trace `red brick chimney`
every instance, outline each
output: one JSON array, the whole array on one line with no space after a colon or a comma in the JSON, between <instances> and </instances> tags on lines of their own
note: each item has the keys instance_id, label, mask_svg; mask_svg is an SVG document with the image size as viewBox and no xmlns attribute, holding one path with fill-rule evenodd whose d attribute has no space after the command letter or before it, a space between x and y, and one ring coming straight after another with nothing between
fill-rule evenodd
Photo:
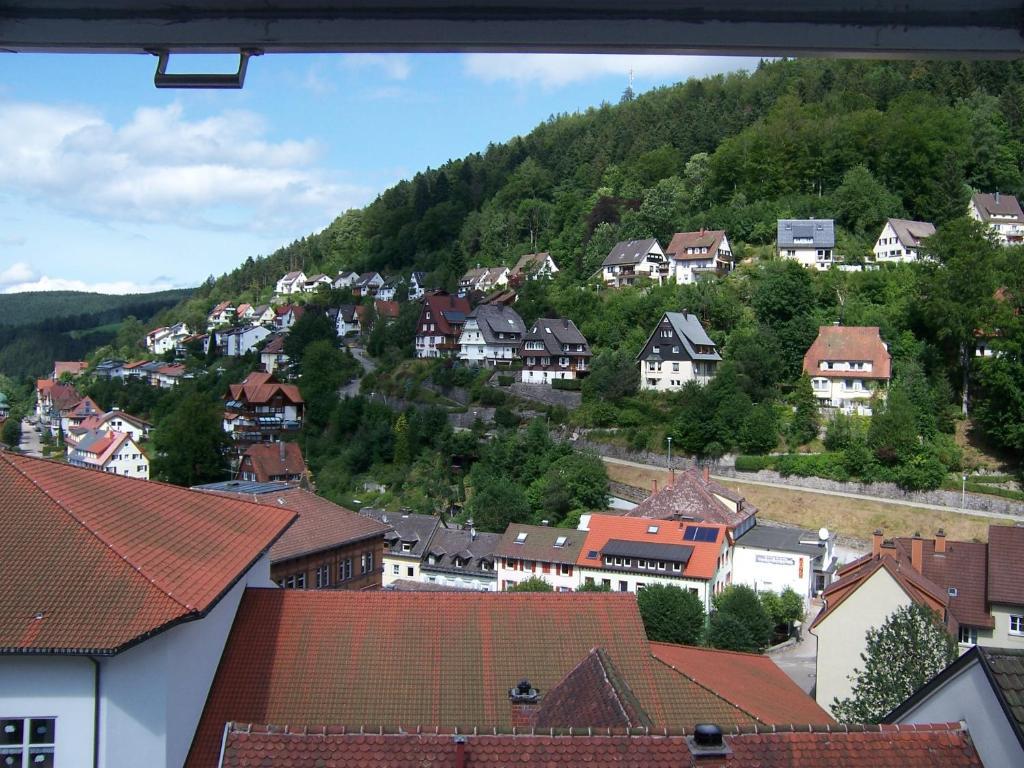
<instances>
[{"instance_id":1,"label":"red brick chimney","mask_svg":"<svg viewBox=\"0 0 1024 768\"><path fill-rule=\"evenodd\" d=\"M915 532L911 544L911 565L915 571L922 574L923 562L923 541L919 532Z\"/></svg>"},{"instance_id":2,"label":"red brick chimney","mask_svg":"<svg viewBox=\"0 0 1024 768\"><path fill-rule=\"evenodd\" d=\"M936 554L945 554L946 550L946 535L943 529L940 528L935 535L935 539L934 550Z\"/></svg>"},{"instance_id":3,"label":"red brick chimney","mask_svg":"<svg viewBox=\"0 0 1024 768\"><path fill-rule=\"evenodd\" d=\"M540 694L530 683L527 679L523 679L513 688L509 689L509 698L511 706L511 726L516 727L533 727L540 700Z\"/></svg>"},{"instance_id":4,"label":"red brick chimney","mask_svg":"<svg viewBox=\"0 0 1024 768\"><path fill-rule=\"evenodd\" d=\"M878 557L880 554L883 538L883 533L881 529L877 529L873 532L872 543L872 556Z\"/></svg>"}]
</instances>

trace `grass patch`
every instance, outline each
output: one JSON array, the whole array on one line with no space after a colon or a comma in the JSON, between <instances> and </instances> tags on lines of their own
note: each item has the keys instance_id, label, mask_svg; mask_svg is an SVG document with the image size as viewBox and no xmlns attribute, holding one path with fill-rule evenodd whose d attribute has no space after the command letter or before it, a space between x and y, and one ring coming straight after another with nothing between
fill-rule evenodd
<instances>
[{"instance_id":1,"label":"grass patch","mask_svg":"<svg viewBox=\"0 0 1024 768\"><path fill-rule=\"evenodd\" d=\"M1019 501L1024 501L1024 492L989 485L972 480L968 480L965 487L967 492L993 496ZM941 487L945 490L960 492L965 489L960 480L953 478L947 478L943 482Z\"/></svg>"}]
</instances>

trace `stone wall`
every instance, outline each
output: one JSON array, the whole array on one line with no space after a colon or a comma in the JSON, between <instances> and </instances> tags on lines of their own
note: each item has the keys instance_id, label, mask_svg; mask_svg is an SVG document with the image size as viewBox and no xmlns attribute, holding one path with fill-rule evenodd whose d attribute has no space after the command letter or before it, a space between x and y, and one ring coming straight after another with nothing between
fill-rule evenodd
<instances>
[{"instance_id":1,"label":"stone wall","mask_svg":"<svg viewBox=\"0 0 1024 768\"><path fill-rule=\"evenodd\" d=\"M507 387L500 388L509 391L515 396L524 399L551 405L562 406L570 410L578 408L581 402L581 392L552 389L549 385L539 384L527 384L520 382L516 382Z\"/></svg>"}]
</instances>

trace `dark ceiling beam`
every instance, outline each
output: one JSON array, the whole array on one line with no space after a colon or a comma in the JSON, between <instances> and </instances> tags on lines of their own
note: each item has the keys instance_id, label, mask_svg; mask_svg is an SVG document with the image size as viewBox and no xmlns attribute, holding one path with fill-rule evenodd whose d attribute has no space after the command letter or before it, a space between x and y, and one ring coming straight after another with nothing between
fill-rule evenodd
<instances>
[{"instance_id":1,"label":"dark ceiling beam","mask_svg":"<svg viewBox=\"0 0 1024 768\"><path fill-rule=\"evenodd\" d=\"M774 56L805 55L896 57L1016 58L1024 54L1024 0L856 0L469 0L347 0L267 0L258 3L239 0L162 2L155 0L0 0L0 49L11 51L138 52L157 49L178 52L227 52L254 48L267 52L436 51L507 51L718 54Z\"/></svg>"}]
</instances>

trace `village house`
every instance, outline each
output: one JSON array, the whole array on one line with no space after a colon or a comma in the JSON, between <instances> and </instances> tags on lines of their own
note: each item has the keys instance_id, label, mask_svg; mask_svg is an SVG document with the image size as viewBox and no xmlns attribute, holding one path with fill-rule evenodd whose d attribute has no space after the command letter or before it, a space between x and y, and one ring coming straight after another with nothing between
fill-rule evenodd
<instances>
[{"instance_id":1,"label":"village house","mask_svg":"<svg viewBox=\"0 0 1024 768\"><path fill-rule=\"evenodd\" d=\"M278 441L273 443L256 443L248 446L242 455L236 475L236 480L254 483L272 483L281 482L299 485L308 482L308 470L298 443Z\"/></svg>"},{"instance_id":2,"label":"village house","mask_svg":"<svg viewBox=\"0 0 1024 768\"><path fill-rule=\"evenodd\" d=\"M422 298L426 291L425 283L426 273L421 271L415 271L411 273L408 288L407 297L409 301L416 301Z\"/></svg>"},{"instance_id":3,"label":"village house","mask_svg":"<svg viewBox=\"0 0 1024 768\"><path fill-rule=\"evenodd\" d=\"M466 321L458 340L458 359L470 365L490 367L507 366L517 357L525 332L525 326L522 319L516 311L510 307L500 305L482 304L471 311L466 317Z\"/></svg>"},{"instance_id":4,"label":"village house","mask_svg":"<svg viewBox=\"0 0 1024 768\"><path fill-rule=\"evenodd\" d=\"M502 287L508 284L509 272L508 268L503 266L491 267L478 267L468 270L460 279L458 285L458 294L464 297L472 293L486 294L496 288Z\"/></svg>"},{"instance_id":5,"label":"village house","mask_svg":"<svg viewBox=\"0 0 1024 768\"><path fill-rule=\"evenodd\" d=\"M395 276L387 279L377 292L375 298L382 301L389 302L394 301L396 296L404 285L405 281L399 276Z\"/></svg>"},{"instance_id":6,"label":"village house","mask_svg":"<svg viewBox=\"0 0 1024 768\"><path fill-rule=\"evenodd\" d=\"M276 371L287 372L290 360L284 349L286 335L282 333L275 333L268 336L260 352L260 360L263 371L272 374Z\"/></svg>"},{"instance_id":7,"label":"village house","mask_svg":"<svg viewBox=\"0 0 1024 768\"><path fill-rule=\"evenodd\" d=\"M260 442L269 442L280 439L283 434L298 431L302 425L304 402L296 385L280 383L272 374L265 372L252 372L239 384L231 384L225 398L225 411L223 427L239 447Z\"/></svg>"},{"instance_id":8,"label":"village house","mask_svg":"<svg viewBox=\"0 0 1024 768\"><path fill-rule=\"evenodd\" d=\"M821 271L828 270L835 262L834 252L835 244L834 221L829 219L790 220L781 218L777 223L777 257L792 260L807 268L815 268Z\"/></svg>"},{"instance_id":9,"label":"village house","mask_svg":"<svg viewBox=\"0 0 1024 768\"><path fill-rule=\"evenodd\" d=\"M91 430L101 432L119 432L128 434L137 444L148 439L152 424L140 418L122 411L116 407L107 412L103 412L87 417L75 426L70 426L65 436L65 440L69 445L75 443L79 435Z\"/></svg>"},{"instance_id":10,"label":"village house","mask_svg":"<svg viewBox=\"0 0 1024 768\"><path fill-rule=\"evenodd\" d=\"M935 234L935 227L933 223L890 218L884 226L873 248L875 263L908 263L917 261L921 245L923 240Z\"/></svg>"},{"instance_id":11,"label":"village house","mask_svg":"<svg viewBox=\"0 0 1024 768\"><path fill-rule=\"evenodd\" d=\"M498 581L495 559L495 550L502 536L495 533L477 532L470 523L470 528L452 528L438 526L425 549L420 566L421 577L425 583L458 590L497 591Z\"/></svg>"},{"instance_id":12,"label":"village house","mask_svg":"<svg viewBox=\"0 0 1024 768\"><path fill-rule=\"evenodd\" d=\"M530 330L525 334L520 355L524 364L521 376L523 383L546 384L555 379L577 379L585 377L589 370L590 351L588 342L571 320L564 318L543 318L536 321Z\"/></svg>"},{"instance_id":13,"label":"village house","mask_svg":"<svg viewBox=\"0 0 1024 768\"><path fill-rule=\"evenodd\" d=\"M207 319L207 331L212 331L218 328L230 325L235 319L235 315L236 307L229 301L224 301L217 304L210 312Z\"/></svg>"},{"instance_id":14,"label":"village house","mask_svg":"<svg viewBox=\"0 0 1024 768\"><path fill-rule=\"evenodd\" d=\"M179 323L169 327L163 327L152 330L146 335L145 344L148 351L152 354L161 355L173 350L185 339L192 335L186 323Z\"/></svg>"},{"instance_id":15,"label":"village house","mask_svg":"<svg viewBox=\"0 0 1024 768\"><path fill-rule=\"evenodd\" d=\"M333 280L325 274L321 273L309 277L302 286L302 292L307 293L316 293L322 287L329 289L333 287Z\"/></svg>"},{"instance_id":16,"label":"village house","mask_svg":"<svg viewBox=\"0 0 1024 768\"><path fill-rule=\"evenodd\" d=\"M672 585L696 594L707 609L711 609L711 597L731 582L729 567L731 542L726 526L686 521L656 520L599 514L582 515L579 527L586 535L577 563L583 584L596 583L617 592L635 592L654 584Z\"/></svg>"},{"instance_id":17,"label":"village house","mask_svg":"<svg viewBox=\"0 0 1024 768\"><path fill-rule=\"evenodd\" d=\"M186 366L182 364L178 363L165 364L157 363L149 376L149 382L152 386L156 386L165 389L170 389L177 385L183 379L192 376L187 371Z\"/></svg>"},{"instance_id":18,"label":"village house","mask_svg":"<svg viewBox=\"0 0 1024 768\"><path fill-rule=\"evenodd\" d=\"M1005 246L1016 245L1024 242L1024 212L1015 196L996 193L974 193L968 206L968 216L987 225L1000 243Z\"/></svg>"},{"instance_id":19,"label":"village house","mask_svg":"<svg viewBox=\"0 0 1024 768\"><path fill-rule=\"evenodd\" d=\"M73 378L77 378L86 372L88 365L88 361L55 361L54 368L51 374L51 379L58 382L65 374Z\"/></svg>"},{"instance_id":20,"label":"village house","mask_svg":"<svg viewBox=\"0 0 1024 768\"><path fill-rule=\"evenodd\" d=\"M125 361L116 359L106 359L96 364L93 373L98 379L106 379L123 378L124 374L123 366Z\"/></svg>"},{"instance_id":21,"label":"village house","mask_svg":"<svg viewBox=\"0 0 1024 768\"><path fill-rule=\"evenodd\" d=\"M253 307L253 312L252 321L259 324L267 326L272 326L276 317L276 313L273 305L267 304Z\"/></svg>"},{"instance_id":22,"label":"village house","mask_svg":"<svg viewBox=\"0 0 1024 768\"><path fill-rule=\"evenodd\" d=\"M382 558L383 564L382 586L386 588L398 581L420 582L425 580L421 577L421 566L427 547L440 525L439 517L408 512L394 513L379 509L364 508L359 513L391 528L385 534L385 547Z\"/></svg>"},{"instance_id":23,"label":"village house","mask_svg":"<svg viewBox=\"0 0 1024 768\"><path fill-rule=\"evenodd\" d=\"M640 368L640 388L644 390L665 391L678 391L691 380L703 385L708 383L714 376L721 359L714 341L708 336L696 315L685 312L665 312L637 357Z\"/></svg>"},{"instance_id":24,"label":"village house","mask_svg":"<svg viewBox=\"0 0 1024 768\"><path fill-rule=\"evenodd\" d=\"M333 287L339 289L352 288L359 279L359 274L354 272L346 271L340 271L334 281Z\"/></svg>"},{"instance_id":25,"label":"village house","mask_svg":"<svg viewBox=\"0 0 1024 768\"><path fill-rule=\"evenodd\" d=\"M272 332L263 325L252 325L250 326L242 326L214 332L218 355L232 357L241 357L255 350Z\"/></svg>"},{"instance_id":26,"label":"village house","mask_svg":"<svg viewBox=\"0 0 1024 768\"><path fill-rule=\"evenodd\" d=\"M415 337L415 353L418 358L454 357L459 349L459 339L470 310L469 302L464 298L441 292L426 295L423 301Z\"/></svg>"},{"instance_id":27,"label":"village house","mask_svg":"<svg viewBox=\"0 0 1024 768\"><path fill-rule=\"evenodd\" d=\"M400 314L400 305L397 301L377 299L374 300L374 311L379 321L386 324L397 320Z\"/></svg>"},{"instance_id":28,"label":"village house","mask_svg":"<svg viewBox=\"0 0 1024 768\"><path fill-rule=\"evenodd\" d=\"M36 386L36 414L37 422L42 426L49 429L51 435L57 438L66 422L66 418L71 411L82 399L80 394L73 385L50 379L39 379Z\"/></svg>"},{"instance_id":29,"label":"village house","mask_svg":"<svg viewBox=\"0 0 1024 768\"><path fill-rule=\"evenodd\" d=\"M73 442L67 445L66 452L68 464L95 469L110 473L138 479L149 479L149 461L142 449L131 435L123 432L87 429L76 435Z\"/></svg>"},{"instance_id":30,"label":"village house","mask_svg":"<svg viewBox=\"0 0 1024 768\"><path fill-rule=\"evenodd\" d=\"M307 282L307 278L302 270L287 272L282 278L277 281L275 288L275 294L280 295L288 295L302 292L303 288Z\"/></svg>"},{"instance_id":31,"label":"village house","mask_svg":"<svg viewBox=\"0 0 1024 768\"><path fill-rule=\"evenodd\" d=\"M733 254L724 230L708 230L702 229L698 231L675 233L665 252L669 267L668 276L678 284L689 284L696 281L699 276L706 274L726 274L734 268Z\"/></svg>"},{"instance_id":32,"label":"village house","mask_svg":"<svg viewBox=\"0 0 1024 768\"><path fill-rule=\"evenodd\" d=\"M378 291L384 284L385 280L378 272L366 272L361 274L358 279L351 287L353 295L357 297L375 297Z\"/></svg>"},{"instance_id":33,"label":"village house","mask_svg":"<svg viewBox=\"0 0 1024 768\"><path fill-rule=\"evenodd\" d=\"M822 408L837 408L847 414L871 415L871 400L877 393L883 397L891 376L891 357L886 344L881 340L879 327L854 327L833 325L820 327L818 336L804 356L803 370L810 377L812 389Z\"/></svg>"},{"instance_id":34,"label":"village house","mask_svg":"<svg viewBox=\"0 0 1024 768\"><path fill-rule=\"evenodd\" d=\"M277 332L288 332L292 326L305 313L305 307L300 305L285 304L274 307L275 316L273 324L273 330Z\"/></svg>"},{"instance_id":35,"label":"village house","mask_svg":"<svg viewBox=\"0 0 1024 768\"><path fill-rule=\"evenodd\" d=\"M629 285L633 285L638 278L646 278L659 283L668 277L669 267L664 252L657 239L651 238L644 240L632 240L619 242L611 250L602 263L602 280L610 287L619 288Z\"/></svg>"},{"instance_id":36,"label":"village house","mask_svg":"<svg viewBox=\"0 0 1024 768\"><path fill-rule=\"evenodd\" d=\"M519 258L509 274L509 282L514 285L520 285L524 280L551 279L559 270L550 253L546 252L525 254Z\"/></svg>"},{"instance_id":37,"label":"village house","mask_svg":"<svg viewBox=\"0 0 1024 768\"><path fill-rule=\"evenodd\" d=\"M236 309L236 317L239 321L243 321L250 324L256 322L255 318L257 314L256 308L252 304L246 303L240 303Z\"/></svg>"},{"instance_id":38,"label":"village house","mask_svg":"<svg viewBox=\"0 0 1024 768\"><path fill-rule=\"evenodd\" d=\"M0 559L5 569L4 621L0 623L0 752L13 766L70 766L179 768L184 765L241 597L248 586L270 587L268 549L296 515L290 511L0 451L0 485L11 504L0 520Z\"/></svg>"},{"instance_id":39,"label":"village house","mask_svg":"<svg viewBox=\"0 0 1024 768\"><path fill-rule=\"evenodd\" d=\"M350 335L354 335L360 333L360 320L357 312L358 306L353 304L345 304L338 307L330 307L327 311L328 317L333 320L336 328L336 332L339 338L343 338Z\"/></svg>"},{"instance_id":40,"label":"village house","mask_svg":"<svg viewBox=\"0 0 1024 768\"><path fill-rule=\"evenodd\" d=\"M61 421L61 428L66 435L74 428L78 427L86 420L103 414L103 409L90 397L86 396L73 406L63 417Z\"/></svg>"},{"instance_id":41,"label":"village house","mask_svg":"<svg viewBox=\"0 0 1024 768\"><path fill-rule=\"evenodd\" d=\"M586 533L567 529L513 523L508 526L496 548L498 586L501 591L506 591L511 587L530 578L538 577L549 583L556 592L573 592L581 585L580 571L576 564L581 555Z\"/></svg>"}]
</instances>

